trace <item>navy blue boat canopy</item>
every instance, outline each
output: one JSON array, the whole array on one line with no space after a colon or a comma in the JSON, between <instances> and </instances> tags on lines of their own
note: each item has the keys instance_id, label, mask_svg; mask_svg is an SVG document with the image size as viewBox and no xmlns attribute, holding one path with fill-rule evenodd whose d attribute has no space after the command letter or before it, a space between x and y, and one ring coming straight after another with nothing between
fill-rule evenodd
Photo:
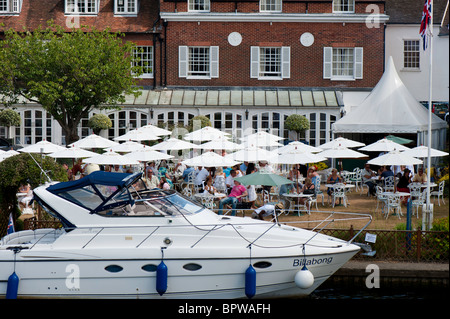
<instances>
[{"instance_id":1,"label":"navy blue boat canopy","mask_svg":"<svg viewBox=\"0 0 450 319\"><path fill-rule=\"evenodd\" d=\"M78 180L58 183L47 188L47 190L55 194L62 191L66 191L84 187L88 185L98 184L99 185L112 186L116 186L120 188L125 187L131 184L140 177L143 173L136 173L132 174L126 173L120 173L100 171L96 171Z\"/></svg>"},{"instance_id":2,"label":"navy blue boat canopy","mask_svg":"<svg viewBox=\"0 0 450 319\"><path fill-rule=\"evenodd\" d=\"M128 187L133 184L141 177L142 173L133 173L135 174L96 171L76 181L62 182L48 187L47 190L52 193L69 201L89 210L93 213L127 204L133 204L134 202L129 192Z\"/></svg>"}]
</instances>

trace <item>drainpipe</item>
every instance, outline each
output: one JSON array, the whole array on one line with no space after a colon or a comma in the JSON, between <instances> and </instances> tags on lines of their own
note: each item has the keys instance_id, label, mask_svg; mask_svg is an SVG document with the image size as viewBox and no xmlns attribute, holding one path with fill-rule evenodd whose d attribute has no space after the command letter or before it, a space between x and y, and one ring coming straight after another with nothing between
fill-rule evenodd
<instances>
[{"instance_id":1,"label":"drainpipe","mask_svg":"<svg viewBox=\"0 0 450 319\"><path fill-rule=\"evenodd\" d=\"M168 21L163 21L164 33L164 85L162 86L167 87L167 31Z\"/></svg>"}]
</instances>

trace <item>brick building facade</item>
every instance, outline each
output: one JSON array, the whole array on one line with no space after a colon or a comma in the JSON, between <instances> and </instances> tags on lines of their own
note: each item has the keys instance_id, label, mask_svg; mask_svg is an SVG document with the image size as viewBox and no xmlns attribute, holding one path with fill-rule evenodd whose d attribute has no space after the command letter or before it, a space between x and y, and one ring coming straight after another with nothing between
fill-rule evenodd
<instances>
[{"instance_id":1,"label":"brick building facade","mask_svg":"<svg viewBox=\"0 0 450 319\"><path fill-rule=\"evenodd\" d=\"M302 114L310 120L311 128L304 138L313 145L319 145L332 139L331 124L342 116L346 99L353 94L367 94L376 84L384 71L384 24L389 18L384 13L384 0L246 0L242 1L210 0L0 0L0 22L7 28L32 30L51 19L68 30L74 26L89 25L100 29L109 28L114 32L123 32L125 41L134 41L140 48L141 58L146 60L148 67L140 82L144 89L141 98L129 98L121 110L104 111L113 121L113 128L103 134L111 138L148 123L187 124L189 119L196 115L204 115L210 118L214 126L234 134L236 138L243 136L245 131L268 130L287 138L289 134L284 128L284 120L292 113ZM59 144L64 144L64 137L56 121L38 105L30 103L18 106L23 124L13 130L16 142L31 144L45 138ZM79 136L85 136L90 133L84 118L79 129Z\"/></svg>"}]
</instances>

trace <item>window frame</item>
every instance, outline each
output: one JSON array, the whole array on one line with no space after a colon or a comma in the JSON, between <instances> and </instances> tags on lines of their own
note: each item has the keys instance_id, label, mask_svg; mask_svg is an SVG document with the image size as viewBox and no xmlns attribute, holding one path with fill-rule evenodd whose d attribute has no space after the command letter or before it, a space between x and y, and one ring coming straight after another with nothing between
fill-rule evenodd
<instances>
[{"instance_id":1,"label":"window frame","mask_svg":"<svg viewBox=\"0 0 450 319\"><path fill-rule=\"evenodd\" d=\"M286 46L253 46L250 48L251 52L251 57L250 78L256 78L259 80L281 80L290 78L290 47ZM268 49L280 49L279 59L278 64L279 62L280 73L276 76L272 76L262 75L261 68L262 56L261 52Z\"/></svg>"},{"instance_id":2,"label":"window frame","mask_svg":"<svg viewBox=\"0 0 450 319\"><path fill-rule=\"evenodd\" d=\"M282 0L259 0L259 11L262 12L271 12L278 13L282 12ZM267 9L267 7L272 7L272 6L276 8L274 9ZM270 2L272 3L267 3Z\"/></svg>"},{"instance_id":3,"label":"window frame","mask_svg":"<svg viewBox=\"0 0 450 319\"><path fill-rule=\"evenodd\" d=\"M209 0L188 0L187 6L188 12L210 12L211 8L211 1ZM204 6L204 8L202 9L195 9L195 6Z\"/></svg>"},{"instance_id":4,"label":"window frame","mask_svg":"<svg viewBox=\"0 0 450 319\"><path fill-rule=\"evenodd\" d=\"M355 13L355 0L333 0L332 5L332 12L335 13ZM349 9L345 10L341 10L346 7ZM335 9L338 8L338 10ZM351 7L351 11L350 9Z\"/></svg>"},{"instance_id":5,"label":"window frame","mask_svg":"<svg viewBox=\"0 0 450 319\"><path fill-rule=\"evenodd\" d=\"M403 66L402 70L405 71L419 71L421 70L420 66L421 64L420 51L421 53L420 46L420 39L403 39ZM417 50L413 50L407 51L405 46L408 44L405 42L416 42L413 44L409 44L415 46ZM407 53L410 54L414 54L417 56L410 56L407 62L406 59L409 57L407 57ZM408 63L412 64L416 64L419 66L409 66L405 65ZM414 59L418 61L413 61Z\"/></svg>"},{"instance_id":6,"label":"window frame","mask_svg":"<svg viewBox=\"0 0 450 319\"><path fill-rule=\"evenodd\" d=\"M18 14L21 12L22 4L23 0L2 0L6 8L5 10L1 10L0 8L0 15Z\"/></svg>"},{"instance_id":7,"label":"window frame","mask_svg":"<svg viewBox=\"0 0 450 319\"><path fill-rule=\"evenodd\" d=\"M179 69L179 78L194 79L211 79L219 77L219 46L198 46L192 45L194 46L179 46L179 55L178 59ZM193 71L190 71L191 62L191 49L208 49L208 64L209 72L203 75L193 74Z\"/></svg>"},{"instance_id":8,"label":"window frame","mask_svg":"<svg viewBox=\"0 0 450 319\"><path fill-rule=\"evenodd\" d=\"M151 69L151 73L147 73L143 72L138 78L147 79L152 79L154 76L154 49L152 45L136 45L133 49L132 53L134 58L138 54L140 53L136 51L140 49L138 48L146 48L150 50L150 53L147 53L147 55L151 54L151 61L150 65L144 66L140 66L136 64L142 62L142 60L138 62L133 61L131 66L138 66L143 68L147 67L146 68L150 67Z\"/></svg>"},{"instance_id":9,"label":"window frame","mask_svg":"<svg viewBox=\"0 0 450 319\"><path fill-rule=\"evenodd\" d=\"M139 9L140 1L138 0L114 0L114 15L119 16L137 16ZM120 1L124 1L123 2L124 11L122 12L119 11L119 3ZM134 11L130 11L129 8L129 2L133 2L134 4Z\"/></svg>"},{"instance_id":10,"label":"window frame","mask_svg":"<svg viewBox=\"0 0 450 319\"><path fill-rule=\"evenodd\" d=\"M323 79L329 79L333 81L354 81L358 79L363 79L363 47L324 47L323 66ZM352 69L353 75L340 75L335 73L335 63L347 63L344 61L335 61L335 50L349 50L352 49L353 51L352 60L353 58Z\"/></svg>"},{"instance_id":11,"label":"window frame","mask_svg":"<svg viewBox=\"0 0 450 319\"><path fill-rule=\"evenodd\" d=\"M100 1L101 0L65 0L65 14L68 15L96 15L99 13ZM84 3L84 7L86 11L87 10L89 2L91 2L94 6L95 10L91 12L88 12L84 11L80 12L78 11L79 5L79 3ZM70 5L69 1L74 2L74 6L75 6L73 11L70 10Z\"/></svg>"}]
</instances>

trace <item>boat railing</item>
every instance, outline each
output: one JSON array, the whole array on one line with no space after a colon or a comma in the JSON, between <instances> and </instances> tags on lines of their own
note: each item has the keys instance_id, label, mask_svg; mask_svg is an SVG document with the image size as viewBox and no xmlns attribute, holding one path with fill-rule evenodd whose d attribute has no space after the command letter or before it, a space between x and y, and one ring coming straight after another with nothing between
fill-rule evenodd
<instances>
[{"instance_id":1,"label":"boat railing","mask_svg":"<svg viewBox=\"0 0 450 319\"><path fill-rule=\"evenodd\" d=\"M141 225L113 226L85 227L92 231L95 230L91 237L81 248L85 248L94 242L94 239L107 229L132 228L148 228L149 232L145 236L134 248L140 247L160 230L166 228L186 228L193 227L203 232L195 242L189 247L193 248L215 231L226 227L230 227L239 235L251 245L255 245L268 233L273 229L277 227L288 227L290 226L310 229L315 233L303 243L299 243L299 245L305 245L325 229L331 225L338 222L361 221L365 221L365 225L346 243L348 244L352 243L364 229L366 229L372 220L372 216L369 214L345 212L339 212L321 211L329 216L322 219L314 219L290 221L285 221L281 222L278 218L274 219L272 223L265 223L268 227L258 236L254 239L248 239L239 232L242 227L256 226L261 227L262 223L256 221L253 223L248 221L240 223L235 220L231 223L226 222L231 218L224 214L221 220L223 223L194 225L189 222L189 218L187 224L179 225L168 224L166 225ZM312 223L316 225L311 228ZM306 225L308 227L300 227Z\"/></svg>"}]
</instances>

